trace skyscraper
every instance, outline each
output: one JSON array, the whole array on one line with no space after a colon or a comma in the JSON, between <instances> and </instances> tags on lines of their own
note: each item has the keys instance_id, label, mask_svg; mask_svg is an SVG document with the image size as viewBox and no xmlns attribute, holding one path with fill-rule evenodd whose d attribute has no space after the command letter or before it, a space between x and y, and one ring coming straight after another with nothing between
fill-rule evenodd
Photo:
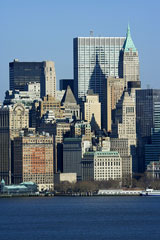
<instances>
[{"instance_id":1,"label":"skyscraper","mask_svg":"<svg viewBox=\"0 0 160 240\"><path fill-rule=\"evenodd\" d=\"M41 89L40 87L41 93L41 97L48 95L55 97L56 85L56 78L55 71L54 62L50 61L38 62L19 62L16 58L14 61L9 63L9 70L10 86L10 90L19 90L24 91L28 83L33 83L35 82L40 83Z\"/></svg>"},{"instance_id":2,"label":"skyscraper","mask_svg":"<svg viewBox=\"0 0 160 240\"><path fill-rule=\"evenodd\" d=\"M106 81L104 83L104 94L103 109L103 113L102 118L103 128L104 128L108 131L106 132L111 132L111 125L114 113L116 108L116 104L122 95L125 87L124 79L122 78L108 77Z\"/></svg>"},{"instance_id":3,"label":"skyscraper","mask_svg":"<svg viewBox=\"0 0 160 240\"><path fill-rule=\"evenodd\" d=\"M120 80L114 81L115 89L120 87L119 83L121 80L121 88L123 86L127 87L127 82L132 81L139 81L139 61L138 52L132 40L129 26L128 26L126 38L124 37L79 37L74 39L74 91L76 98L80 98L84 101L88 90L92 89L94 93L99 94L99 100L101 104L103 111L103 115L101 115L102 123L102 128L104 128L108 131L110 131L111 125L111 116L109 104L108 100L109 94L107 96L107 85L108 77L116 78ZM122 82L124 80L124 85Z\"/></svg>"},{"instance_id":4,"label":"skyscraper","mask_svg":"<svg viewBox=\"0 0 160 240\"><path fill-rule=\"evenodd\" d=\"M143 89L141 90L137 90L136 93L136 127L138 142L138 150L139 168L139 172L143 172L151 160L159 160L160 154L159 148L160 146L159 136L160 128L160 89Z\"/></svg>"},{"instance_id":5,"label":"skyscraper","mask_svg":"<svg viewBox=\"0 0 160 240\"><path fill-rule=\"evenodd\" d=\"M138 52L132 40L130 32L130 28L128 24L128 27L127 32L126 39L123 49L124 47L123 54L123 77L125 81L125 85L127 88L127 83L130 81L140 81L139 70L139 59Z\"/></svg>"},{"instance_id":6,"label":"skyscraper","mask_svg":"<svg viewBox=\"0 0 160 240\"><path fill-rule=\"evenodd\" d=\"M137 173L137 169L136 148L137 144L136 131L136 118L135 97L135 91L136 87L139 87L139 84L134 88L128 89L128 91L124 91L122 96L116 105L115 116L114 123L113 121L112 128L112 136L118 139L117 140L114 144L113 146L120 149L122 147L123 151L121 151L121 154L123 154L124 158L122 156L122 160L123 172L125 172L129 175L132 175L132 170ZM122 142L124 142L124 145L122 145ZM126 154L125 151L129 153Z\"/></svg>"},{"instance_id":7,"label":"skyscraper","mask_svg":"<svg viewBox=\"0 0 160 240\"><path fill-rule=\"evenodd\" d=\"M84 99L89 89L93 89L94 93L100 94L99 95L100 102L102 102L103 94L103 83L105 79L109 76L118 77L123 77L123 54L122 50L126 37L76 37L73 42L74 46L74 91L76 98L82 98Z\"/></svg>"},{"instance_id":8,"label":"skyscraper","mask_svg":"<svg viewBox=\"0 0 160 240\"><path fill-rule=\"evenodd\" d=\"M24 182L32 181L38 185L40 191L46 189L53 190L53 137L49 136L49 134L45 134L47 135L37 135L17 137L14 140L14 183L17 184Z\"/></svg>"},{"instance_id":9,"label":"skyscraper","mask_svg":"<svg viewBox=\"0 0 160 240\"><path fill-rule=\"evenodd\" d=\"M19 132L24 128L28 128L29 126L29 109L25 108L25 106L21 103L15 103L17 104L6 106L0 108L0 178L3 178L7 184L11 184L11 161L12 155L11 157L12 150L11 152L12 145L12 141L15 137L19 136Z\"/></svg>"}]
</instances>

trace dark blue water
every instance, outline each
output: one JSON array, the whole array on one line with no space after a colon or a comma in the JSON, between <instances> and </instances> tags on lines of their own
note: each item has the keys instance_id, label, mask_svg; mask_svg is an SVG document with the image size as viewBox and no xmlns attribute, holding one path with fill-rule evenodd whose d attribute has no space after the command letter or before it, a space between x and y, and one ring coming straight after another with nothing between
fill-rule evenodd
<instances>
[{"instance_id":1,"label":"dark blue water","mask_svg":"<svg viewBox=\"0 0 160 240\"><path fill-rule=\"evenodd\" d=\"M88 240L113 240L160 240L160 197L55 197L53 198L22 198L0 199L0 240L39 240L43 239L48 240L52 239L53 240Z\"/></svg>"}]
</instances>

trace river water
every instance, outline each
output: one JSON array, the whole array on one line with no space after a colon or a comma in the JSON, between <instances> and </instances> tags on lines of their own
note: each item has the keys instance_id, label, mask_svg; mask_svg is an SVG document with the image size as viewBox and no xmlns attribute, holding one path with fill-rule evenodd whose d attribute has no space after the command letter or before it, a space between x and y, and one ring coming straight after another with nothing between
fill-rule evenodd
<instances>
[{"instance_id":1,"label":"river water","mask_svg":"<svg viewBox=\"0 0 160 240\"><path fill-rule=\"evenodd\" d=\"M39 197L35 198L12 198L0 199L0 240L70 240L141 240L160 240L160 197L64 197L42 198Z\"/></svg>"}]
</instances>

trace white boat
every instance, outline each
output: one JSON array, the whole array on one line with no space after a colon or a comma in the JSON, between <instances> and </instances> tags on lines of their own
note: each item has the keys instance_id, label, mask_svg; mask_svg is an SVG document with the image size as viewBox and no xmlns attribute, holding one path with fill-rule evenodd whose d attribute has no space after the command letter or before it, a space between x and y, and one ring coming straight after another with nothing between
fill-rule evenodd
<instances>
[{"instance_id":1,"label":"white boat","mask_svg":"<svg viewBox=\"0 0 160 240\"><path fill-rule=\"evenodd\" d=\"M160 196L160 190L149 189L145 189L147 190L141 192L141 195L144 196Z\"/></svg>"}]
</instances>

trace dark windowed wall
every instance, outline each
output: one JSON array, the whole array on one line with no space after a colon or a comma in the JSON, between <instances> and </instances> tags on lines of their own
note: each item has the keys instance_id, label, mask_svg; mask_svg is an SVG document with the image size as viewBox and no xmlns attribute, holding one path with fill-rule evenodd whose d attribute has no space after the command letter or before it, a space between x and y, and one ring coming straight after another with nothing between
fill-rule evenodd
<instances>
[{"instance_id":1,"label":"dark windowed wall","mask_svg":"<svg viewBox=\"0 0 160 240\"><path fill-rule=\"evenodd\" d=\"M32 83L36 82L41 84L45 82L45 80L43 62L22 62L16 61L14 60L13 62L9 63L9 77L10 81L9 82L10 86L10 90L16 90L25 91L25 87L27 83L31 82ZM44 83L43 85L45 85Z\"/></svg>"},{"instance_id":2,"label":"dark windowed wall","mask_svg":"<svg viewBox=\"0 0 160 240\"><path fill-rule=\"evenodd\" d=\"M144 89L142 90L137 90L136 93L136 128L138 144L138 154L139 170L140 172L144 172L147 165L151 160L151 155L154 156L155 154L155 146L154 146L150 144L159 144L160 120L160 90L158 89ZM157 160L158 158L153 157L152 159L153 159ZM150 153L153 152L152 154Z\"/></svg>"},{"instance_id":3,"label":"dark windowed wall","mask_svg":"<svg viewBox=\"0 0 160 240\"><path fill-rule=\"evenodd\" d=\"M77 180L82 180L82 170L81 165L82 153L81 142L81 138L65 138L63 144L63 173L77 173Z\"/></svg>"}]
</instances>

